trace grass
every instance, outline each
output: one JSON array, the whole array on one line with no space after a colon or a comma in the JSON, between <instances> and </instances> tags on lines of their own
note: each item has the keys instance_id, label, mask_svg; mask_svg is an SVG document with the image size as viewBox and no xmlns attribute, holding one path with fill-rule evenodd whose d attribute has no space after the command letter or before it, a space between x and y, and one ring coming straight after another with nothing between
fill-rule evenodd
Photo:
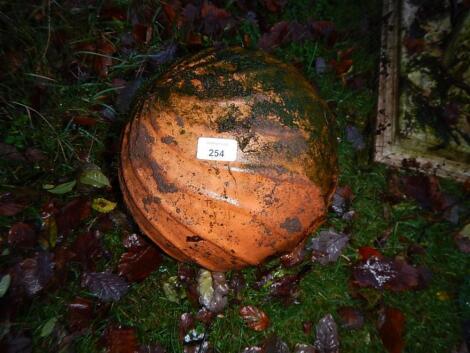
<instances>
[{"instance_id":1,"label":"grass","mask_svg":"<svg viewBox=\"0 0 470 353\"><path fill-rule=\"evenodd\" d=\"M239 306L235 299L209 329L209 339L218 352L235 353L250 345L260 345L264 338L276 333L292 347L298 342L313 343L314 334L304 334L301 323L308 320L315 323L328 312L338 319L337 310L340 306L351 305L365 310L366 324L361 330L352 331L340 328L341 352L376 353L385 352L376 329L377 315L366 302L352 297L348 289L351 263L358 258L357 247L372 245L379 235L390 229L392 233L383 251L387 255L405 254L407 247L405 240L418 243L425 248L425 253L414 260L429 267L433 273L433 280L426 290L398 293L364 291L365 295L402 310L406 317L406 352L421 353L446 353L461 340L461 314L457 301L460 286L469 274L469 259L456 249L451 236L458 228L447 222L431 222L424 211L411 200L390 207L382 200L387 188L387 168L370 162L377 88L377 77L380 15L380 3L373 1L299 1L290 1L282 15L268 13L267 18L274 23L280 19L303 21L312 19L333 21L342 35L333 49L319 41L285 44L273 53L286 62L300 63L306 77L318 87L321 94L335 110L339 140L340 185L350 185L355 195L352 206L357 216L351 225L331 214L324 228L348 229L352 235L351 242L338 262L327 266L315 265L301 282L300 303L286 307L280 302L270 299L266 289L256 290L249 286L254 281L255 269L250 268L243 271L249 285L243 292L243 303L259 306L269 314L271 325L266 331L258 333L246 328L238 313ZM129 116L115 111L113 103L117 95L111 83L113 78L134 79L142 63L143 55L161 50L168 38L160 36L163 25L156 22L152 41L137 54L113 53L118 60L109 68L109 77L78 80L67 78L60 68L66 57L77 58L70 45L63 45L63 52L56 49L50 34L66 32L68 44L83 43L96 37L97 33L109 33L109 39L115 43L122 41L121 34L131 29L125 21L99 19L96 15L98 8L76 15L64 10L58 3L50 1L38 6L21 2L0 2L2 31L5 41L2 51L3 58L10 58L0 86L3 98L1 140L23 151L32 145L47 154L47 160L24 163L0 161L0 190L7 191L26 186L38 192L45 183L57 184L73 179L85 163L91 162L99 166L111 178L116 191L117 155L113 149ZM96 317L91 330L76 339L74 351L86 353L100 352L99 339L107 325L113 323L136 328L141 343L160 342L170 353L183 350L178 338L178 321L182 313L195 311L186 298L175 304L165 296L161 286L165 279L176 274L176 263L167 257L162 267L143 282L133 285L128 295L108 307L105 315ZM92 297L79 286L79 273L76 269L66 287L38 297L22 310L12 326L32 331L35 352L55 351L55 337L40 338L41 328L48 319L56 316L61 327L66 325L66 305L77 295ZM363 89L353 89L345 85L332 73L317 75L315 68L315 58L334 59L338 50L355 47L353 73L363 75L367 82ZM3 243L8 229L15 221L37 219L40 206L47 197L41 192L35 204L27 209L19 219L0 217L0 227ZM356 151L345 139L345 124L354 124L362 130L369 147L363 151ZM112 256L113 267L123 251L119 230L104 234L105 244ZM71 123L67 117L77 114L97 118L104 115L103 110L112 116L111 123L101 119L93 128L81 127ZM260 35L259 30L246 21L237 34L222 38L228 44L239 44L246 32L256 42ZM461 186L444 180L444 189L462 201ZM11 55L17 55L23 64L16 68ZM227 10L237 12L234 2L227 2ZM77 196L77 191L58 198L65 200ZM117 5L127 9L131 5L120 0ZM183 45L179 45L183 54L192 51ZM160 66L154 74L164 71L165 66ZM39 112L34 106L42 99ZM208 47L212 44L210 39L203 39ZM100 268L109 267L110 263L102 263ZM277 266L276 260L267 266ZM438 294L447 293L443 300Z\"/></svg>"}]
</instances>

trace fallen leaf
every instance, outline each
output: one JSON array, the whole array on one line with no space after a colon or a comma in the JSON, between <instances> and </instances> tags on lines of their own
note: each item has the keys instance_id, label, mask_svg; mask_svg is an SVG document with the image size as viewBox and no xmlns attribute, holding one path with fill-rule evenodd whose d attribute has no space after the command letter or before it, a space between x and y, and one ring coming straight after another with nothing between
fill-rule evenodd
<instances>
[{"instance_id":1,"label":"fallen leaf","mask_svg":"<svg viewBox=\"0 0 470 353\"><path fill-rule=\"evenodd\" d=\"M358 250L359 254L362 260L366 260L372 257L378 258L379 259L383 258L383 255L381 253L381 252L374 248L369 246L359 247Z\"/></svg>"},{"instance_id":2,"label":"fallen leaf","mask_svg":"<svg viewBox=\"0 0 470 353\"><path fill-rule=\"evenodd\" d=\"M311 31L315 38L320 39L324 39L328 46L333 46L337 39L337 34L336 27L334 23L330 21L311 21L309 24Z\"/></svg>"},{"instance_id":3,"label":"fallen leaf","mask_svg":"<svg viewBox=\"0 0 470 353\"><path fill-rule=\"evenodd\" d=\"M75 259L81 264L82 268L86 271L93 271L96 266L96 261L103 257L104 251L102 245L95 232L90 231L81 234L77 237L72 246L72 249L75 254Z\"/></svg>"},{"instance_id":4,"label":"fallen leaf","mask_svg":"<svg viewBox=\"0 0 470 353\"><path fill-rule=\"evenodd\" d=\"M302 241L290 252L281 256L280 259L281 262L284 267L292 267L300 263L304 260L306 254L305 247L305 246L306 240Z\"/></svg>"},{"instance_id":5,"label":"fallen leaf","mask_svg":"<svg viewBox=\"0 0 470 353\"><path fill-rule=\"evenodd\" d=\"M86 287L93 295L97 297L101 300L105 302L116 301L120 300L128 291L129 287L128 283L121 277L115 274L108 272L89 272L83 274L81 282L82 287Z\"/></svg>"},{"instance_id":6,"label":"fallen leaf","mask_svg":"<svg viewBox=\"0 0 470 353\"><path fill-rule=\"evenodd\" d=\"M240 308L239 312L247 326L255 331L263 331L270 325L269 318L265 312L254 306L250 305L248 306L244 306Z\"/></svg>"},{"instance_id":7,"label":"fallen leaf","mask_svg":"<svg viewBox=\"0 0 470 353\"><path fill-rule=\"evenodd\" d=\"M26 160L22 153L20 153L16 147L12 145L2 142L0 142L0 159L8 161L15 161L19 162L24 161Z\"/></svg>"},{"instance_id":8,"label":"fallen leaf","mask_svg":"<svg viewBox=\"0 0 470 353\"><path fill-rule=\"evenodd\" d=\"M16 272L23 287L28 296L32 296L43 290L49 283L53 276L54 264L52 261L52 255L48 252L43 251L36 253L35 257L26 259L16 265Z\"/></svg>"},{"instance_id":9,"label":"fallen leaf","mask_svg":"<svg viewBox=\"0 0 470 353\"><path fill-rule=\"evenodd\" d=\"M167 353L167 351L159 344L152 344L148 345L141 345L137 353Z\"/></svg>"},{"instance_id":10,"label":"fallen leaf","mask_svg":"<svg viewBox=\"0 0 470 353\"><path fill-rule=\"evenodd\" d=\"M436 212L443 212L450 208L452 205L449 198L441 190L438 178L434 176L416 175L411 176L402 176L400 179L400 189L406 196L414 199L419 203L422 208Z\"/></svg>"},{"instance_id":11,"label":"fallen leaf","mask_svg":"<svg viewBox=\"0 0 470 353\"><path fill-rule=\"evenodd\" d=\"M249 347L245 347L242 351L241 353L263 353L263 349L261 347L257 346L253 346Z\"/></svg>"},{"instance_id":12,"label":"fallen leaf","mask_svg":"<svg viewBox=\"0 0 470 353\"><path fill-rule=\"evenodd\" d=\"M354 197L353 193L350 187L348 185L344 186L339 186L336 190L332 200L331 208L338 216L342 216L349 211L351 202Z\"/></svg>"},{"instance_id":13,"label":"fallen leaf","mask_svg":"<svg viewBox=\"0 0 470 353\"><path fill-rule=\"evenodd\" d=\"M389 353L401 353L405 345L403 337L405 322L405 317L402 312L398 309L389 307L385 307L379 314L378 327L380 336L383 343L385 347Z\"/></svg>"},{"instance_id":14,"label":"fallen leaf","mask_svg":"<svg viewBox=\"0 0 470 353\"><path fill-rule=\"evenodd\" d=\"M159 267L162 261L162 255L154 245L149 244L145 247L140 248L137 250L133 250L123 253L120 258L118 266L118 273L130 282L138 282L142 281L146 278Z\"/></svg>"},{"instance_id":15,"label":"fallen leaf","mask_svg":"<svg viewBox=\"0 0 470 353\"><path fill-rule=\"evenodd\" d=\"M76 297L72 302L67 305L68 321L68 326L72 332L78 331L82 331L90 326L94 318L93 302L87 298Z\"/></svg>"},{"instance_id":16,"label":"fallen leaf","mask_svg":"<svg viewBox=\"0 0 470 353\"><path fill-rule=\"evenodd\" d=\"M316 338L314 344L314 346L318 353L339 353L339 339L336 324L331 314L326 314L318 323L316 327Z\"/></svg>"},{"instance_id":17,"label":"fallen leaf","mask_svg":"<svg viewBox=\"0 0 470 353\"><path fill-rule=\"evenodd\" d=\"M165 47L161 50L157 52L153 53L149 55L149 60L152 65L156 66L165 64L170 62L174 60L176 55L177 49L177 45L173 43L171 43ZM188 4L187 6L192 6L192 4Z\"/></svg>"},{"instance_id":18,"label":"fallen leaf","mask_svg":"<svg viewBox=\"0 0 470 353\"><path fill-rule=\"evenodd\" d=\"M79 180L82 184L89 185L98 188L107 187L111 187L110 183L108 179L97 166L91 165L92 166L88 166L86 170L80 175Z\"/></svg>"},{"instance_id":19,"label":"fallen leaf","mask_svg":"<svg viewBox=\"0 0 470 353\"><path fill-rule=\"evenodd\" d=\"M331 229L327 231L320 231L318 235L311 240L309 247L312 251L312 261L317 262L323 265L333 262L337 261L343 249L347 244L349 240L349 236L345 234L337 232Z\"/></svg>"},{"instance_id":20,"label":"fallen leaf","mask_svg":"<svg viewBox=\"0 0 470 353\"><path fill-rule=\"evenodd\" d=\"M137 353L139 348L136 333L134 328L127 328L119 326L119 327L112 326L107 328L104 334L104 339L107 351L107 353Z\"/></svg>"},{"instance_id":21,"label":"fallen leaf","mask_svg":"<svg viewBox=\"0 0 470 353\"><path fill-rule=\"evenodd\" d=\"M0 216L14 216L23 211L27 207L29 203L27 201L15 198L13 194L8 192L1 195L0 198Z\"/></svg>"},{"instance_id":22,"label":"fallen leaf","mask_svg":"<svg viewBox=\"0 0 470 353\"><path fill-rule=\"evenodd\" d=\"M56 186L48 184L43 185L43 189L53 194L65 194L72 191L76 184L75 180L68 182L57 185Z\"/></svg>"},{"instance_id":23,"label":"fallen leaf","mask_svg":"<svg viewBox=\"0 0 470 353\"><path fill-rule=\"evenodd\" d=\"M65 236L69 234L72 230L76 228L85 220L91 215L91 205L90 201L82 197L80 197L71 201L67 204L60 210L56 216L56 222L58 230L58 234L61 236Z\"/></svg>"},{"instance_id":24,"label":"fallen leaf","mask_svg":"<svg viewBox=\"0 0 470 353\"><path fill-rule=\"evenodd\" d=\"M346 306L347 307L342 307L338 309L338 315L340 316L341 322L342 327L349 329L359 329L363 327L364 323L364 316L361 311L355 308Z\"/></svg>"},{"instance_id":25,"label":"fallen leaf","mask_svg":"<svg viewBox=\"0 0 470 353\"><path fill-rule=\"evenodd\" d=\"M470 253L470 224L468 224L462 228L456 235L454 238L455 243L460 251L464 253Z\"/></svg>"},{"instance_id":26,"label":"fallen leaf","mask_svg":"<svg viewBox=\"0 0 470 353\"><path fill-rule=\"evenodd\" d=\"M356 126L349 124L346 127L346 140L352 145L354 149L359 151L365 149L366 146L362 134Z\"/></svg>"},{"instance_id":27,"label":"fallen leaf","mask_svg":"<svg viewBox=\"0 0 470 353\"><path fill-rule=\"evenodd\" d=\"M426 268L416 268L410 265L403 260L394 260L385 257L379 258L374 256L365 260L361 260L353 268L353 273L354 283L361 287L372 287L378 289L388 289L396 292L420 288L423 283L423 275L427 277Z\"/></svg>"},{"instance_id":28,"label":"fallen leaf","mask_svg":"<svg viewBox=\"0 0 470 353\"><path fill-rule=\"evenodd\" d=\"M35 231L32 226L26 223L21 222L13 224L8 233L8 244L14 248L24 248L33 247L36 243L37 239L37 235Z\"/></svg>"},{"instance_id":29,"label":"fallen leaf","mask_svg":"<svg viewBox=\"0 0 470 353\"><path fill-rule=\"evenodd\" d=\"M137 23L133 25L132 30L132 36L136 43L141 44L148 44L151 40L153 32L153 27L150 25L148 25L140 23Z\"/></svg>"},{"instance_id":30,"label":"fallen leaf","mask_svg":"<svg viewBox=\"0 0 470 353\"><path fill-rule=\"evenodd\" d=\"M293 353L315 353L317 352L314 346L313 345L305 344L299 344L299 343L295 345Z\"/></svg>"},{"instance_id":31,"label":"fallen leaf","mask_svg":"<svg viewBox=\"0 0 470 353\"><path fill-rule=\"evenodd\" d=\"M42 338L48 337L53 331L55 326L57 322L57 317L53 317L44 323L45 324L41 327L40 336Z\"/></svg>"},{"instance_id":32,"label":"fallen leaf","mask_svg":"<svg viewBox=\"0 0 470 353\"><path fill-rule=\"evenodd\" d=\"M225 278L225 274L221 272L211 272L207 270L201 269L198 274L197 283L197 288L199 295L199 303L214 313L222 312L226 306L228 301L227 297L228 291L228 286Z\"/></svg>"},{"instance_id":33,"label":"fallen leaf","mask_svg":"<svg viewBox=\"0 0 470 353\"><path fill-rule=\"evenodd\" d=\"M262 347L264 353L290 353L290 350L287 344L277 336L276 335L272 335L266 339Z\"/></svg>"},{"instance_id":34,"label":"fallen leaf","mask_svg":"<svg viewBox=\"0 0 470 353\"><path fill-rule=\"evenodd\" d=\"M117 205L117 203L108 200L104 198L97 198L93 199L91 207L96 211L97 211L101 213L108 213L115 209Z\"/></svg>"},{"instance_id":35,"label":"fallen leaf","mask_svg":"<svg viewBox=\"0 0 470 353\"><path fill-rule=\"evenodd\" d=\"M288 21L281 21L272 26L269 32L263 34L260 39L258 43L258 47L263 50L269 52L287 41L288 41L289 25Z\"/></svg>"},{"instance_id":36,"label":"fallen leaf","mask_svg":"<svg viewBox=\"0 0 470 353\"><path fill-rule=\"evenodd\" d=\"M0 281L0 298L1 298L5 295L8 290L10 286L11 280L11 275L9 274L3 275Z\"/></svg>"},{"instance_id":37,"label":"fallen leaf","mask_svg":"<svg viewBox=\"0 0 470 353\"><path fill-rule=\"evenodd\" d=\"M179 303L181 299L185 298L186 296L185 291L183 287L179 281L177 276L171 276L164 280L162 286L165 295L168 300L175 303Z\"/></svg>"},{"instance_id":38,"label":"fallen leaf","mask_svg":"<svg viewBox=\"0 0 470 353\"><path fill-rule=\"evenodd\" d=\"M180 342L181 340L182 342L185 337L191 328L192 330L195 326L195 321L193 315L190 313L183 313L180 317L178 329Z\"/></svg>"},{"instance_id":39,"label":"fallen leaf","mask_svg":"<svg viewBox=\"0 0 470 353\"><path fill-rule=\"evenodd\" d=\"M412 55L420 53L424 50L425 46L425 42L424 39L420 38L415 38L408 36L406 36L403 41L404 46L407 50L408 55Z\"/></svg>"},{"instance_id":40,"label":"fallen leaf","mask_svg":"<svg viewBox=\"0 0 470 353\"><path fill-rule=\"evenodd\" d=\"M275 280L270 286L270 296L281 299L285 306L296 302L299 296L300 292L299 284L303 274L302 272L295 274L289 274Z\"/></svg>"},{"instance_id":41,"label":"fallen leaf","mask_svg":"<svg viewBox=\"0 0 470 353\"><path fill-rule=\"evenodd\" d=\"M201 17L203 20L203 31L205 35L213 36L220 35L226 28L229 24L231 17L230 13L223 9L219 8L211 3L210 1L205 0L202 5L201 10Z\"/></svg>"},{"instance_id":42,"label":"fallen leaf","mask_svg":"<svg viewBox=\"0 0 470 353\"><path fill-rule=\"evenodd\" d=\"M302 322L302 329L305 335L310 335L312 331L313 326L313 322L309 320Z\"/></svg>"}]
</instances>

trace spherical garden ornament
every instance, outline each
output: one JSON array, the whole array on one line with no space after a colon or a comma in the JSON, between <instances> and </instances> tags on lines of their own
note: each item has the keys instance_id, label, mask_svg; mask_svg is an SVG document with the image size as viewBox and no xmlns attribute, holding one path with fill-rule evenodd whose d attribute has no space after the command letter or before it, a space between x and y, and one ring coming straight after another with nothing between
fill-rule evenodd
<instances>
[{"instance_id":1,"label":"spherical garden ornament","mask_svg":"<svg viewBox=\"0 0 470 353\"><path fill-rule=\"evenodd\" d=\"M120 181L125 201L140 229L170 255L179 260L196 262L207 269L220 271L258 264L270 256L285 253L293 248L324 221L330 199L337 182L337 161L331 114L327 106L307 80L292 66L282 63L266 53L237 48L218 51L205 51L178 63L150 84L137 103L131 120L124 131L121 154Z\"/></svg>"}]
</instances>

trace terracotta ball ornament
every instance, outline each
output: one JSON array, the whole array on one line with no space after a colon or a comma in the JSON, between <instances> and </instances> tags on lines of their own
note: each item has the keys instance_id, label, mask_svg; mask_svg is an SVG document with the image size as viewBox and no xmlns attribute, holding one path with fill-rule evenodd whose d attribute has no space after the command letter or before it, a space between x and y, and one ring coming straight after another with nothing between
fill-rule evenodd
<instances>
[{"instance_id":1,"label":"terracotta ball ornament","mask_svg":"<svg viewBox=\"0 0 470 353\"><path fill-rule=\"evenodd\" d=\"M336 141L330 110L311 85L293 66L286 64L263 52L236 48L205 51L181 61L150 83L138 100L123 136L121 153L120 182L126 204L142 231L171 256L181 261L194 262L211 270L221 271L259 264L268 257L288 252L324 221L329 202L337 183Z\"/></svg>"}]
</instances>

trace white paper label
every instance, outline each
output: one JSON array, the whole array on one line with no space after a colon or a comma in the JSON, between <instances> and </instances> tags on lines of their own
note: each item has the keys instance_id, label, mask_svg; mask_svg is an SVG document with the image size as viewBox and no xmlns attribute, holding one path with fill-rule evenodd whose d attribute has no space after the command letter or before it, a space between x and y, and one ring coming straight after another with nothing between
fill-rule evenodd
<instances>
[{"instance_id":1,"label":"white paper label","mask_svg":"<svg viewBox=\"0 0 470 353\"><path fill-rule=\"evenodd\" d=\"M198 139L197 150L197 159L207 160L228 161L235 161L237 157L238 144L236 140L232 139L214 138L201 137Z\"/></svg>"}]
</instances>

